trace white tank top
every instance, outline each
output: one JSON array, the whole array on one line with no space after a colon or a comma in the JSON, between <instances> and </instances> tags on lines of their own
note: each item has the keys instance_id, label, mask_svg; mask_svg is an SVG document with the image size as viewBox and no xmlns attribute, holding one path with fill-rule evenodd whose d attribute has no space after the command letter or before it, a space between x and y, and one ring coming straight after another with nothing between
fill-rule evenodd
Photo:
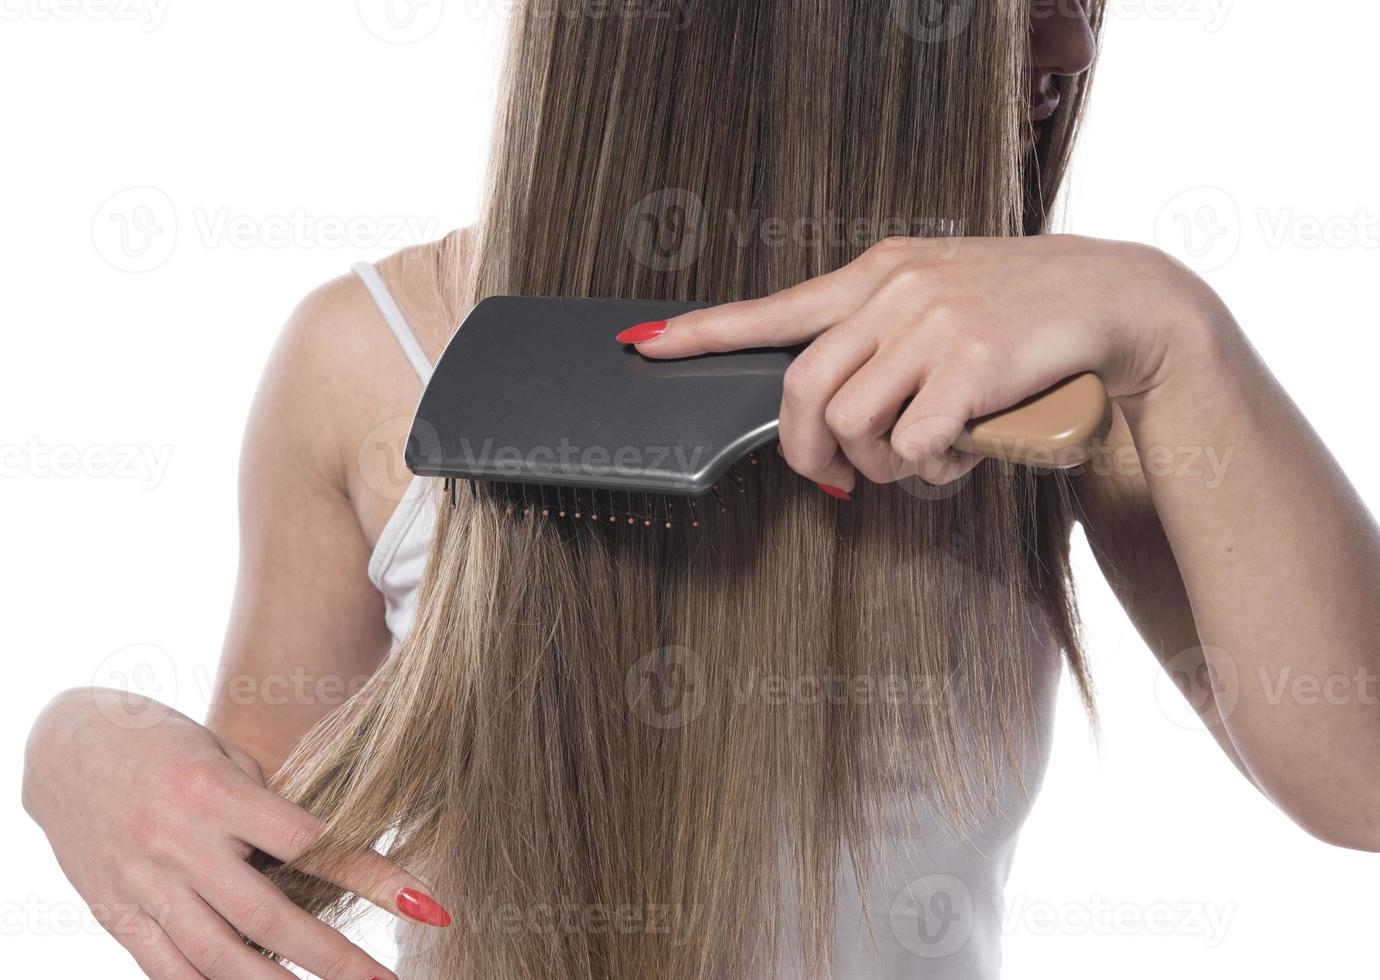
<instances>
[{"instance_id":1,"label":"white tank top","mask_svg":"<svg viewBox=\"0 0 1380 980\"><path fill-rule=\"evenodd\" d=\"M1000 975L1005 886L1018 834L1045 774L1062 659L1049 637L1037 637L1029 644L1038 731L1024 764L1023 790L1009 779L1001 804L986 816L966 840L958 840L935 818L918 827L891 828L877 854L876 871L869 886L870 932L847 860L837 892L840 897L835 935L835 977L846 980L994 980ZM414 478L384 529L370 560L368 576L385 598L387 624L396 648L410 631L436 520L435 504L426 479ZM433 369L401 311L375 267L362 262L353 268L370 292L424 386ZM784 979L801 975L801 968L788 948L777 974Z\"/></svg>"}]
</instances>

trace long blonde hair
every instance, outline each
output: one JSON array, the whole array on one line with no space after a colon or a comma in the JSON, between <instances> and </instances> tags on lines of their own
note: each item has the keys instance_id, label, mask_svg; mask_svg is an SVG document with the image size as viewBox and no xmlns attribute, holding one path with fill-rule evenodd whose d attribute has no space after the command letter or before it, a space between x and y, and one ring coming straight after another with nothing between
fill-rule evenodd
<instances>
[{"instance_id":1,"label":"long blonde hair","mask_svg":"<svg viewBox=\"0 0 1380 980\"><path fill-rule=\"evenodd\" d=\"M748 472L748 491L697 530L517 519L487 494L442 506L412 634L363 691L302 743L283 792L326 819L329 831L307 859L321 865L382 841L394 857L431 882L460 924L410 936L410 976L548 980L768 976L785 929L801 936L808 973L827 973L840 864L847 859L865 890L877 828L889 810L934 807L959 832L992 804L1030 736L1032 701L1028 638L1033 629L1052 635L1087 692L1067 580L1071 504L1062 478L988 461L952 493L912 484L861 486L849 505L832 500L769 454ZM457 311L490 294L559 295L727 301L765 294L844 265L881 236L1016 235L1041 231L1076 126L1082 83L1065 81L1066 108L1032 163L1022 157L1030 13L1020 0L955 1L925 20L906 1L750 0L696 4L683 22L652 15L662 4L587 8L532 0L513 24L485 214ZM304 908L337 917L351 904L324 882L284 868L277 879Z\"/></svg>"}]
</instances>

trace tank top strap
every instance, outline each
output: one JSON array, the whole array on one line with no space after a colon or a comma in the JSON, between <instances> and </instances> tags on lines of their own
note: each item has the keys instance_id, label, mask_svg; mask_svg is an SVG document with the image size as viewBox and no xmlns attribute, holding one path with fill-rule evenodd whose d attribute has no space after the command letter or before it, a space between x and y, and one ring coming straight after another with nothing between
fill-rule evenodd
<instances>
[{"instance_id":1,"label":"tank top strap","mask_svg":"<svg viewBox=\"0 0 1380 980\"><path fill-rule=\"evenodd\" d=\"M424 385L429 382L433 371L433 366L422 348L401 309L375 266L366 262L359 262L352 267L352 271L364 284L411 365Z\"/></svg>"}]
</instances>

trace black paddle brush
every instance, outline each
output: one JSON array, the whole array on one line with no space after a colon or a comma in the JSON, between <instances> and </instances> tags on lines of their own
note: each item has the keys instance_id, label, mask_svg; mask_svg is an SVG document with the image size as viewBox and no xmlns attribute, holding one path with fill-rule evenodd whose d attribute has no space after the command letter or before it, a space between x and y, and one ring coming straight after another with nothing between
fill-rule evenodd
<instances>
[{"instance_id":1,"label":"black paddle brush","mask_svg":"<svg viewBox=\"0 0 1380 980\"><path fill-rule=\"evenodd\" d=\"M613 339L621 330L638 323L668 319L711 304L631 300L495 297L479 302L451 340L421 400L406 447L405 463L414 474L445 479L453 502L458 481L489 485L515 513L670 526L682 521L698 526L701 505L726 506L724 491L742 489L739 465L776 440L783 379L796 351L759 349L664 361L649 359ZM1110 425L1110 405L1099 378L1084 373L1007 411L970 423L956 448L1027 465L1064 468L1080 464Z\"/></svg>"}]
</instances>

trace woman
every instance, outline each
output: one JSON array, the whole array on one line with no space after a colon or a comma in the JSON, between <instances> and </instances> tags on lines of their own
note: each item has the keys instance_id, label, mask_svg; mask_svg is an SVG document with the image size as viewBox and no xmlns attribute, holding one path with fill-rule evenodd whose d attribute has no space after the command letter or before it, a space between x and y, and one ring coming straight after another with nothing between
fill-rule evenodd
<instances>
[{"instance_id":1,"label":"woman","mask_svg":"<svg viewBox=\"0 0 1380 980\"><path fill-rule=\"evenodd\" d=\"M515 24L484 223L328 285L307 299L288 325L261 387L244 449L241 581L208 728L106 692L68 692L43 714L31 740L25 799L78 889L151 977L282 977L240 937L332 980L394 975L309 912L339 911L341 888L403 918L407 976L680 977L787 975L990 977L999 970L1000 892L1018 829L1042 776L1059 651L1085 683L1066 586L1068 535L1075 515L1146 642L1189 684L1186 693L1241 772L1310 833L1344 847L1380 848L1380 719L1365 707L1272 703L1268 679L1292 664L1326 677L1375 670L1380 541L1355 493L1209 288L1160 254L1139 246L1040 235L1075 132L1100 4L954 4L925 19L908 5L760 2L699 7L683 26L633 15L557 13L540 3ZM807 345L786 379L780 458L761 461L755 496L696 539L512 521L487 498L439 509L431 486L398 478L402 434L420 386L469 304L494 292L745 300L622 336L655 359L760 345ZM1107 457L1069 481L948 453L957 426L1086 369L1100 373L1119 407ZM1231 461L1218 481L1163 455L1202 446ZM284 675L318 680L286 705L254 694ZM794 681L844 678L844 696L794 696ZM1226 704L1204 666L1230 666L1241 681ZM393 830L388 859L367 848Z\"/></svg>"}]
</instances>

